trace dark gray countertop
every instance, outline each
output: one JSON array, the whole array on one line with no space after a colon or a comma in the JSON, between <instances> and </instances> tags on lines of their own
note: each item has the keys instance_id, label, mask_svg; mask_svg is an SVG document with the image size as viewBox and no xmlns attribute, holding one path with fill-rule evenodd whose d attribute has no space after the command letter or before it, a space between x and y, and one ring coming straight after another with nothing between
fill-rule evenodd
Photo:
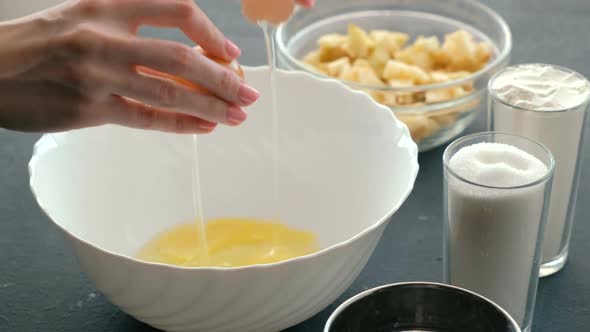
<instances>
[{"instance_id":1,"label":"dark gray countertop","mask_svg":"<svg viewBox=\"0 0 590 332\"><path fill-rule=\"evenodd\" d=\"M123 313L99 294L80 271L72 252L59 232L39 210L29 190L26 167L36 135L14 133L0 130L0 331L126 332L131 331L155 331ZM442 203L441 148L420 155L421 170L414 191L401 210L394 216L369 263L351 288L332 305L314 317L287 331L320 331L330 313L344 300L365 289L387 283L414 280L440 281L442 272L441 251L441 213ZM513 63L540 62L559 64L576 70L590 78L590 0L494 0L487 3L505 17L512 28L514 37ZM590 194L590 161L586 159L581 178L580 195L568 266L557 275L540 281L534 326L534 332L589 331L590 322L590 260L585 256L590 249L590 205L586 205ZM244 49L242 63L252 65L263 64L265 53L261 33L241 19L236 1L207 0L198 2L221 28ZM149 30L144 32L151 35L186 41L180 34L170 30L160 31ZM485 127L482 117L469 131L480 131Z\"/></svg>"}]
</instances>

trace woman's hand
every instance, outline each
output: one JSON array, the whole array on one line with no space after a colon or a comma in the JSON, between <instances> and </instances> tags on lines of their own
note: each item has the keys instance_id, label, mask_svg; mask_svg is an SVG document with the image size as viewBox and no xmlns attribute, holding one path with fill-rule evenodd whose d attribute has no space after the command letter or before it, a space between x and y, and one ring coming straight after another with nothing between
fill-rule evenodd
<instances>
[{"instance_id":1,"label":"woman's hand","mask_svg":"<svg viewBox=\"0 0 590 332\"><path fill-rule=\"evenodd\" d=\"M206 133L212 131L217 124L238 125L246 119L246 113L240 108L251 104L258 99L259 93L244 82L235 74L187 46L177 42L137 37L136 33L141 24L163 27L177 27L209 54L229 61L238 57L241 51L219 31L192 0L71 0L62 5L22 19L0 23L0 127L24 131L53 132L112 123L132 127L182 133ZM205 95L161 79L145 76L137 72L136 66L143 66L190 80L207 89L213 95Z\"/></svg>"}]
</instances>

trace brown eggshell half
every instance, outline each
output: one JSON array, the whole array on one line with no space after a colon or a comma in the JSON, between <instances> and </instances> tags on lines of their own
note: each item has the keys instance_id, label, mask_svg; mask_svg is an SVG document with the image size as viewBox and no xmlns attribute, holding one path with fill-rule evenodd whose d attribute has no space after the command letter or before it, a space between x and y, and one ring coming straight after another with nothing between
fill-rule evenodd
<instances>
[{"instance_id":1,"label":"brown eggshell half","mask_svg":"<svg viewBox=\"0 0 590 332\"><path fill-rule=\"evenodd\" d=\"M274 25L277 25L288 20L292 14L295 8L295 4L294 0L242 0L242 13L247 19L255 23L264 21L269 22Z\"/></svg>"}]
</instances>

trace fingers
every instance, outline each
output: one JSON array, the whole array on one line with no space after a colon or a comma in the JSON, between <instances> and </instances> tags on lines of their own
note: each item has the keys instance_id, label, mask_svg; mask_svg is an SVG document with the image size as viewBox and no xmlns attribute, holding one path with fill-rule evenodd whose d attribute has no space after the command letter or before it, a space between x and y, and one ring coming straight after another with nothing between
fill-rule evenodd
<instances>
[{"instance_id":1,"label":"fingers","mask_svg":"<svg viewBox=\"0 0 590 332\"><path fill-rule=\"evenodd\" d=\"M232 126L238 125L246 120L247 114L239 107L226 102L214 96L206 95L177 84L171 81L154 77L150 77L138 74L127 74L113 79L114 89L114 94L128 97L167 111L179 113L203 119L213 123L220 123Z\"/></svg>"},{"instance_id":2,"label":"fingers","mask_svg":"<svg viewBox=\"0 0 590 332\"><path fill-rule=\"evenodd\" d=\"M145 24L148 25L166 27L178 27L192 40L209 53L219 58L230 61L236 58L240 55L241 51L235 44L225 37L221 31L215 26L201 9L195 4L193 0L154 0L150 1L140 0L127 0L120 3L122 13L127 16L127 19L132 21L135 28Z\"/></svg>"},{"instance_id":3,"label":"fingers","mask_svg":"<svg viewBox=\"0 0 590 332\"><path fill-rule=\"evenodd\" d=\"M247 106L255 102L259 97L259 93L254 89L248 86L237 74L213 61L194 49L180 43L170 41L135 38L129 42L125 41L112 46L117 50L118 56L115 61L122 61L129 66L139 65L157 70L161 72L181 77L197 84L217 96L230 103L242 106Z\"/></svg>"},{"instance_id":4,"label":"fingers","mask_svg":"<svg viewBox=\"0 0 590 332\"><path fill-rule=\"evenodd\" d=\"M83 26L77 29L73 29L59 38L54 47L64 54L58 65L70 68L74 75L79 76L83 81L87 81L84 77L85 67L105 64L107 69L123 71L128 71L136 66L142 66L154 69L161 72L177 76L198 84L215 95L230 103L242 106L246 106L256 101L259 96L258 92L246 85L238 75L227 68L209 59L200 52L181 43L163 40L143 38L132 35L116 33L107 33L94 26Z\"/></svg>"},{"instance_id":5,"label":"fingers","mask_svg":"<svg viewBox=\"0 0 590 332\"><path fill-rule=\"evenodd\" d=\"M297 4L304 7L309 8L313 7L315 4L315 0L296 0Z\"/></svg>"},{"instance_id":6,"label":"fingers","mask_svg":"<svg viewBox=\"0 0 590 332\"><path fill-rule=\"evenodd\" d=\"M135 36L107 36L93 32L74 36L73 41L85 39L80 36L93 36L99 47L87 47L92 51L84 52L87 60L70 62L68 66L49 66L48 78L79 91L93 101L109 100L113 94L131 98L153 107L173 113L179 113L203 119L213 123L220 123L232 126L240 125L248 116L239 106L248 104L258 98L258 93L245 85L237 75L207 58L199 52L181 44L172 42L142 39ZM222 96L207 94L160 78L141 75L137 72L134 63L145 64L162 72L169 73L194 81L201 81L206 89ZM142 45L147 42L151 43L145 49Z\"/></svg>"},{"instance_id":7,"label":"fingers","mask_svg":"<svg viewBox=\"0 0 590 332\"><path fill-rule=\"evenodd\" d=\"M133 128L153 130L183 134L203 134L212 132L216 128L216 124L189 115L167 112L153 108L142 103L128 98L123 97L113 96L112 100L105 108L102 113L104 114L104 122Z\"/></svg>"}]
</instances>

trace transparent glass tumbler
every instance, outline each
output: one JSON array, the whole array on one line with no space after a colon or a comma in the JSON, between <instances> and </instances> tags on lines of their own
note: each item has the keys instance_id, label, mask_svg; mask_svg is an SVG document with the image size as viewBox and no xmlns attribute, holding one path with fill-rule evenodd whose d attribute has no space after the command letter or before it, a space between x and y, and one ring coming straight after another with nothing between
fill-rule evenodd
<instances>
[{"instance_id":1,"label":"transparent glass tumbler","mask_svg":"<svg viewBox=\"0 0 590 332\"><path fill-rule=\"evenodd\" d=\"M553 154L556 160L556 167L548 215L548 220L543 242L542 261L540 276L544 277L556 273L562 269L567 261L569 245L574 218L583 147L585 126L590 100L590 94L585 98L565 109L543 110L536 110L514 105L500 97L493 89L494 82L505 73L517 71L520 66L513 66L500 71L490 80L488 88L489 94L489 130L504 132L516 134L535 140L547 147ZM590 86L589 82L581 75L569 69L551 65L542 65L557 69L567 74L576 76L581 80L586 81L586 86ZM571 98L566 95L561 98Z\"/></svg>"},{"instance_id":2,"label":"transparent glass tumbler","mask_svg":"<svg viewBox=\"0 0 590 332\"><path fill-rule=\"evenodd\" d=\"M473 291L489 299L504 308L515 320L524 332L529 332L531 328L540 269L543 232L546 222L555 162L551 152L539 143L517 135L493 132L487 132L467 136L457 140L447 147L443 156L444 168L444 275L446 283ZM450 167L449 161L459 149L478 143L499 143L511 145L534 156L546 165L548 172L537 181L516 187L496 187L472 182L455 173Z\"/></svg>"}]
</instances>

